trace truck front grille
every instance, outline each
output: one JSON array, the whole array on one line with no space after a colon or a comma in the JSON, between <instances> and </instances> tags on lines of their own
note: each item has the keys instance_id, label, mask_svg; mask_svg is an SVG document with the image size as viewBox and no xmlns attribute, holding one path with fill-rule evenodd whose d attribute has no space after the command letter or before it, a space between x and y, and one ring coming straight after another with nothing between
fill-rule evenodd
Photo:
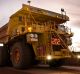
<instances>
[{"instance_id":1,"label":"truck front grille","mask_svg":"<svg viewBox=\"0 0 80 74\"><path fill-rule=\"evenodd\" d=\"M62 47L61 45L53 45L52 47L53 51L61 51Z\"/></svg>"}]
</instances>

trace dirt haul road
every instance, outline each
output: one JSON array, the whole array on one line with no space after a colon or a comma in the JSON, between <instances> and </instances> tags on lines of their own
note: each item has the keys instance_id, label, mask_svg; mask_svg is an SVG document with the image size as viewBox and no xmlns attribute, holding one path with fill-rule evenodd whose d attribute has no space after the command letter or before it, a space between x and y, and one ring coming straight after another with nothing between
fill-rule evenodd
<instances>
[{"instance_id":1,"label":"dirt haul road","mask_svg":"<svg viewBox=\"0 0 80 74\"><path fill-rule=\"evenodd\" d=\"M38 66L33 68L26 70L28 69L24 70L17 70L11 67L0 67L0 74L80 74L80 67L75 67L69 66L65 66L58 68L55 69L53 68L50 69L49 67L45 66Z\"/></svg>"}]
</instances>

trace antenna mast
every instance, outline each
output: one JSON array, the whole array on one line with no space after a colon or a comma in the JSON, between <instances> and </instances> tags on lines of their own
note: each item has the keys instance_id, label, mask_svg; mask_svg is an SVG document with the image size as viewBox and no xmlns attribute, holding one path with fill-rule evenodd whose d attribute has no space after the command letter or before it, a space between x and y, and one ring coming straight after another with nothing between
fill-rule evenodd
<instances>
[{"instance_id":1,"label":"antenna mast","mask_svg":"<svg viewBox=\"0 0 80 74\"><path fill-rule=\"evenodd\" d=\"M29 5L30 6L31 1L29 0L27 2Z\"/></svg>"}]
</instances>

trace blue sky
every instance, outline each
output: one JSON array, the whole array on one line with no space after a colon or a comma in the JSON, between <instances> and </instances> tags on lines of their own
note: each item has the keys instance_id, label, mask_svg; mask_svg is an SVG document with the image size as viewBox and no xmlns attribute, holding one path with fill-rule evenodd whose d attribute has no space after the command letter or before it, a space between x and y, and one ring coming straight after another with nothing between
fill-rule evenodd
<instances>
[{"instance_id":1,"label":"blue sky","mask_svg":"<svg viewBox=\"0 0 80 74\"><path fill-rule=\"evenodd\" d=\"M68 21L66 25L70 27L74 33L73 41L73 45L76 49L74 50L79 51L80 51L80 34L79 36L80 28L80 7L79 9L80 5L80 0L31 0L31 5L37 7L45 9L56 12L60 13L60 9L63 8L64 8L67 14L70 18L70 19L69 23ZM27 0L0 0L0 28L2 26L9 21L9 17L14 13L19 10L22 6L22 4L27 4Z\"/></svg>"}]
</instances>

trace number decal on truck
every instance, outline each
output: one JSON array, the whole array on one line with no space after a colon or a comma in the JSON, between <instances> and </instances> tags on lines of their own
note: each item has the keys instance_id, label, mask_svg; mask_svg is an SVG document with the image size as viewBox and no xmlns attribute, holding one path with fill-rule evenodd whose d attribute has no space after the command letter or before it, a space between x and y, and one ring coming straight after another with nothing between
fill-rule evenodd
<instances>
[{"instance_id":1,"label":"number decal on truck","mask_svg":"<svg viewBox=\"0 0 80 74\"><path fill-rule=\"evenodd\" d=\"M52 38L51 40L51 44L56 45L60 45L60 39L58 38Z\"/></svg>"}]
</instances>

